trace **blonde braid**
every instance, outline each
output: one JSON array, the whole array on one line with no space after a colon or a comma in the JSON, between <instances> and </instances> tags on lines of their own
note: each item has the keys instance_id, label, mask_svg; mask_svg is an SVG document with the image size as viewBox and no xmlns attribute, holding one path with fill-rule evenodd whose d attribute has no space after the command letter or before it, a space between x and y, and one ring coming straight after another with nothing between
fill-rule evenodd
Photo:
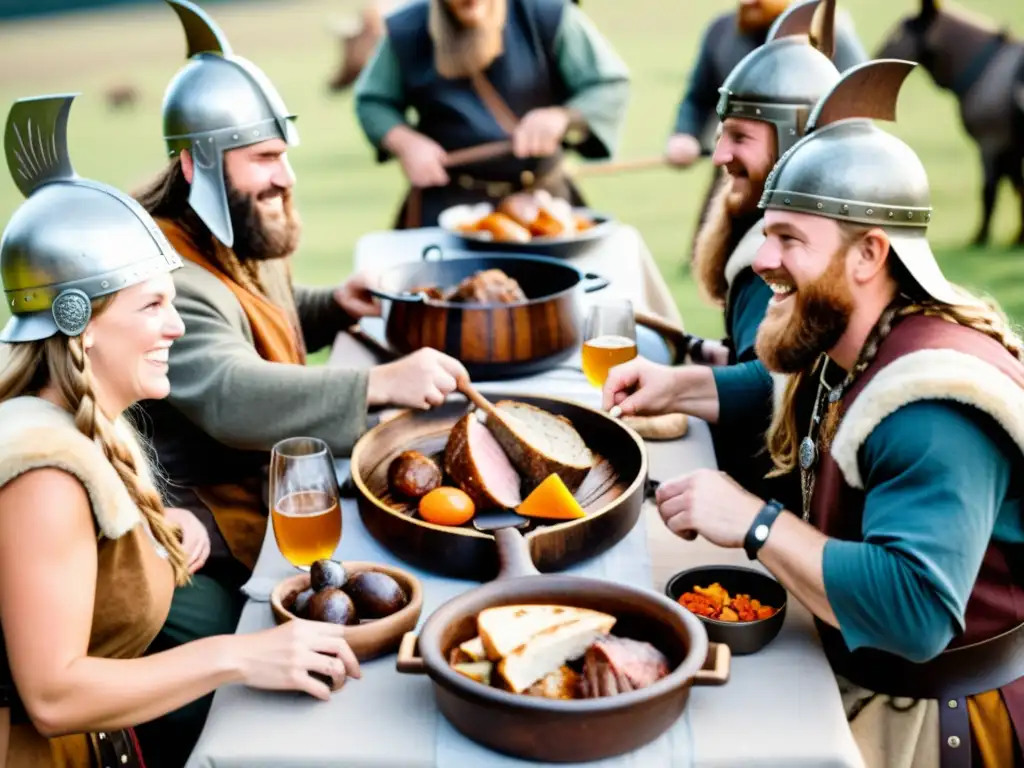
<instances>
[{"instance_id":1,"label":"blonde braid","mask_svg":"<svg viewBox=\"0 0 1024 768\"><path fill-rule=\"evenodd\" d=\"M113 425L96 405L88 357L85 353L80 337L73 337L66 340L67 355L49 354L51 380L59 383L63 396L73 411L76 425L81 432L92 439L97 440L105 455L117 472L134 502L147 522L156 541L166 549L178 586L189 584L188 560L180 542L180 529L167 521L160 496L151 485L143 481L134 457L128 445L119 438ZM70 364L65 366L66 370L54 370L70 357ZM65 344L58 337L54 344Z\"/></svg>"}]
</instances>

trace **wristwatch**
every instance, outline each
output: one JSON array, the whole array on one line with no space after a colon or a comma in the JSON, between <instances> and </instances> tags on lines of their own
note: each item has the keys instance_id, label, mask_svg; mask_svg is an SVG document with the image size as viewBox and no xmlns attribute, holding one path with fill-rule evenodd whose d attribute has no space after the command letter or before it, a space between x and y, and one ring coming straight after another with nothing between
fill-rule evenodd
<instances>
[{"instance_id":1,"label":"wristwatch","mask_svg":"<svg viewBox=\"0 0 1024 768\"><path fill-rule=\"evenodd\" d=\"M752 524L745 537L743 546L749 559L753 560L757 559L758 552L767 540L772 525L783 510L783 504L773 499L766 502L755 517Z\"/></svg>"}]
</instances>

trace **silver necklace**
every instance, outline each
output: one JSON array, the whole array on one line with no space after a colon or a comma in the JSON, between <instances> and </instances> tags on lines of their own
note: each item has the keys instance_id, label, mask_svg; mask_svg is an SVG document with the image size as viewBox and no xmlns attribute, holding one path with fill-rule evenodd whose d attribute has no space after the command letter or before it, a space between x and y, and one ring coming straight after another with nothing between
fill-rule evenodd
<instances>
[{"instance_id":1,"label":"silver necklace","mask_svg":"<svg viewBox=\"0 0 1024 768\"><path fill-rule=\"evenodd\" d=\"M807 435L801 441L798 452L798 457L801 474L801 481L803 516L804 522L809 519L816 476L815 470L819 457L818 438L826 400L830 404L835 404L840 400L850 380L849 376L837 386L831 387L827 384L825 375L828 367L829 358L825 355L821 368L817 392Z\"/></svg>"}]
</instances>

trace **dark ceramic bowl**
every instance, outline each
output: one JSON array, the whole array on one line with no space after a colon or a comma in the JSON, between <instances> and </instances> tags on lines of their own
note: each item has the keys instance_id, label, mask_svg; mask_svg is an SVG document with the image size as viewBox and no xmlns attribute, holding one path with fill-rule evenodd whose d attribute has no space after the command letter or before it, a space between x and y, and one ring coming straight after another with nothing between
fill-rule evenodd
<instances>
[{"instance_id":1,"label":"dark ceramic bowl","mask_svg":"<svg viewBox=\"0 0 1024 768\"><path fill-rule=\"evenodd\" d=\"M717 581L730 595L745 594L777 610L770 618L745 622L730 622L713 619L697 615L705 627L710 640L728 645L733 655L743 655L755 653L772 641L779 632L784 622L787 603L787 593L783 586L774 578L754 569L724 565L699 567L680 572L669 579L665 591L670 598L676 601L686 592L693 591L695 586L708 587Z\"/></svg>"}]
</instances>

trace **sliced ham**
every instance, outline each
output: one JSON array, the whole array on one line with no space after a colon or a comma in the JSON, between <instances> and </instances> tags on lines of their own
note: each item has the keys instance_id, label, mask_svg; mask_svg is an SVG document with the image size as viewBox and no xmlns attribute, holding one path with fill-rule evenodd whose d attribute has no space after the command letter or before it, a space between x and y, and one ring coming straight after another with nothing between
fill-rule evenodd
<instances>
[{"instance_id":1,"label":"sliced ham","mask_svg":"<svg viewBox=\"0 0 1024 768\"><path fill-rule=\"evenodd\" d=\"M445 471L455 484L469 495L478 509L514 509L522 502L520 477L503 450L489 430L480 423L475 412L469 412L458 421L451 431L446 447L444 461Z\"/></svg>"},{"instance_id":2,"label":"sliced ham","mask_svg":"<svg viewBox=\"0 0 1024 768\"><path fill-rule=\"evenodd\" d=\"M593 698L615 695L647 687L669 674L668 662L665 656L649 643L612 635L607 635L597 639L588 649L584 657L581 691L584 698Z\"/></svg>"}]
</instances>

